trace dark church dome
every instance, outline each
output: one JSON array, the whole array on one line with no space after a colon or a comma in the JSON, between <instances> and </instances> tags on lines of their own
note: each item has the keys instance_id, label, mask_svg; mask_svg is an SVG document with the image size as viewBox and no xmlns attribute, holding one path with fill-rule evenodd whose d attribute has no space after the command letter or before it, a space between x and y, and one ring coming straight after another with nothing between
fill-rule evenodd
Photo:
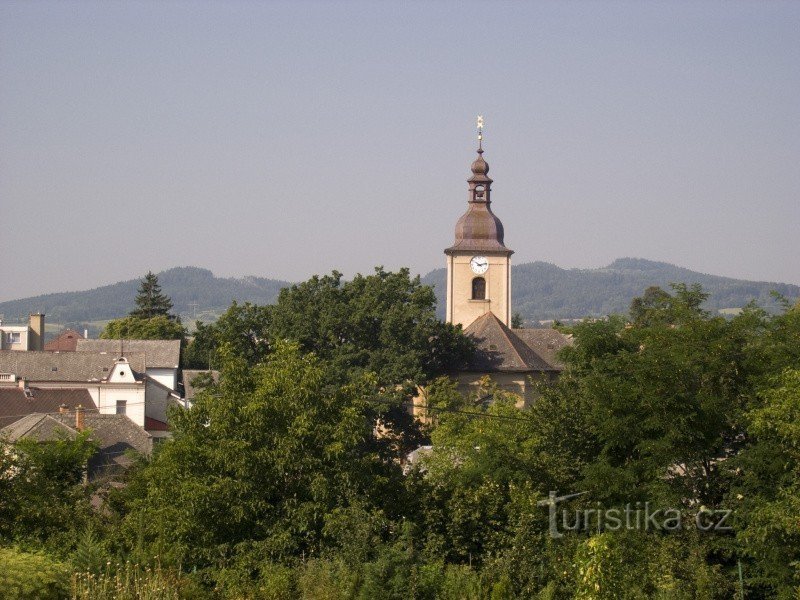
<instances>
[{"instance_id":1,"label":"dark church dome","mask_svg":"<svg viewBox=\"0 0 800 600\"><path fill-rule=\"evenodd\" d=\"M472 177L468 180L469 186L469 197L468 208L455 225L455 243L444 252L449 253L455 251L484 252L502 252L510 255L513 251L504 246L504 230L501 220L491 211L491 189L492 179L488 177L489 165L482 156L483 150L479 147L478 156L471 165Z\"/></svg>"},{"instance_id":2,"label":"dark church dome","mask_svg":"<svg viewBox=\"0 0 800 600\"><path fill-rule=\"evenodd\" d=\"M489 166L483 157L481 152L477 159L473 162L471 166L471 170L473 174L478 175L482 174L484 175L488 174L489 170Z\"/></svg>"},{"instance_id":3,"label":"dark church dome","mask_svg":"<svg viewBox=\"0 0 800 600\"><path fill-rule=\"evenodd\" d=\"M465 214L460 217L455 226L455 242L452 249L467 249L476 251L507 250L504 244L504 228L499 218L493 214L487 203L476 203L471 205Z\"/></svg>"}]
</instances>

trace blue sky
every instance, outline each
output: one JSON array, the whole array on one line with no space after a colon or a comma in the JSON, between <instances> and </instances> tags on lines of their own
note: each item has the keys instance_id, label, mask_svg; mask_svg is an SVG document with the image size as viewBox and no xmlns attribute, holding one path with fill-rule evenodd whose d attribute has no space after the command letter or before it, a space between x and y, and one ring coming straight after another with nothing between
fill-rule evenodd
<instances>
[{"instance_id":1,"label":"blue sky","mask_svg":"<svg viewBox=\"0 0 800 600\"><path fill-rule=\"evenodd\" d=\"M0 260L0 299L91 287L179 265L205 266L220 275L254 275L297 280L336 268L349 275L381 264L423 273L444 264L442 250L452 242L453 226L466 206L466 180L474 153L474 116L486 116L485 149L494 182L493 208L503 221L516 263L543 260L565 267L600 267L623 255L662 260L708 273L800 284L797 246L800 210L800 2L636 2L426 3L372 2L5 2L0 5Z\"/></svg>"}]
</instances>

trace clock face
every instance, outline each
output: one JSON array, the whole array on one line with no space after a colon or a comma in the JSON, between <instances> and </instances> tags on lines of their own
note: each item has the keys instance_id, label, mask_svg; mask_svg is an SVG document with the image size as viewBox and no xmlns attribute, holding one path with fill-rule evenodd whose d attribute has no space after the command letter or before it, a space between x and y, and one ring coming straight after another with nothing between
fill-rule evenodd
<instances>
[{"instance_id":1,"label":"clock face","mask_svg":"<svg viewBox=\"0 0 800 600\"><path fill-rule=\"evenodd\" d=\"M484 256L474 256L470 262L470 266L473 272L480 275L485 273L488 269L489 264L488 259Z\"/></svg>"}]
</instances>

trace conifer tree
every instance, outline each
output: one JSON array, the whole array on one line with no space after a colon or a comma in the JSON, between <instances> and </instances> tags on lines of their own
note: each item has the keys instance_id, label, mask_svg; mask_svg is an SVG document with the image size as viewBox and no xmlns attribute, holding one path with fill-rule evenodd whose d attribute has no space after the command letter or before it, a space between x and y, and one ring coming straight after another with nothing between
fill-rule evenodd
<instances>
[{"instance_id":1,"label":"conifer tree","mask_svg":"<svg viewBox=\"0 0 800 600\"><path fill-rule=\"evenodd\" d=\"M130 312L130 316L136 318L149 319L158 316L164 316L174 320L175 316L170 314L173 304L170 298L162 293L157 276L149 271L141 283L135 300L136 308Z\"/></svg>"}]
</instances>

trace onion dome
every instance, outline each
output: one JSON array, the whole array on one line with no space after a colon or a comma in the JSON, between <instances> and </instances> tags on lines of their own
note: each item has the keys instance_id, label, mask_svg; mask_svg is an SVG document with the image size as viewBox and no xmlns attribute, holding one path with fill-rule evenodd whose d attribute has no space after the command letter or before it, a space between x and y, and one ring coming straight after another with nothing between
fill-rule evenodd
<instances>
[{"instance_id":1,"label":"onion dome","mask_svg":"<svg viewBox=\"0 0 800 600\"><path fill-rule=\"evenodd\" d=\"M513 252L504 245L504 229L501 221L490 209L491 199L490 200L492 179L488 177L489 165L483 157L483 148L479 147L478 156L471 165L472 177L468 180L469 188L468 208L458 221L455 228L455 243L444 252L448 254L458 251L481 252L500 252L509 255Z\"/></svg>"}]
</instances>

